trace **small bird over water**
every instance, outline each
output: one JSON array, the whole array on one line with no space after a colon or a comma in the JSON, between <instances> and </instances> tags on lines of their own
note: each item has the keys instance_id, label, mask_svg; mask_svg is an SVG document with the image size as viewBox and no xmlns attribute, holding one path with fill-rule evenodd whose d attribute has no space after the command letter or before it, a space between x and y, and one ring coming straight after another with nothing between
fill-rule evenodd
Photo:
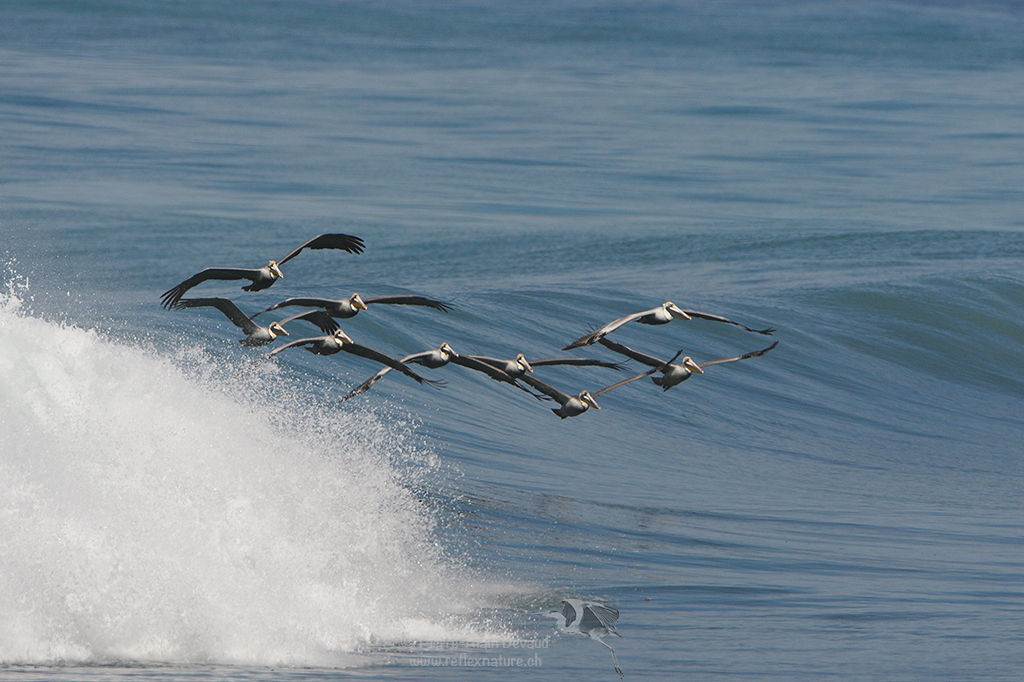
<instances>
[{"instance_id":1,"label":"small bird over water","mask_svg":"<svg viewBox=\"0 0 1024 682\"><path fill-rule=\"evenodd\" d=\"M560 631L591 638L604 646L610 651L615 671L623 678L623 672L618 662L614 649L603 640L603 636L612 635L622 637L616 630L614 624L619 619L619 611L615 609L604 605L587 602L577 599L568 599L561 602L562 606L561 610L548 612L546 615L554 617L558 620L557 626Z\"/></svg>"}]
</instances>

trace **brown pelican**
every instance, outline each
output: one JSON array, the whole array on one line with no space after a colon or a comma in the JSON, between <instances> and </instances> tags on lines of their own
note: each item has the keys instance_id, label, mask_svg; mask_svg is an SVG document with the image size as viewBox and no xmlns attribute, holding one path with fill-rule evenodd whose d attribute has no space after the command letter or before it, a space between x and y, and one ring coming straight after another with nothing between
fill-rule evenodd
<instances>
[{"instance_id":1,"label":"brown pelican","mask_svg":"<svg viewBox=\"0 0 1024 682\"><path fill-rule=\"evenodd\" d=\"M625 678L618 662L614 649L603 640L603 636L612 635L621 637L614 625L619 616L618 610L604 605L587 602L576 599L562 600L562 609L546 614L556 618L558 622L557 626L560 631L591 638L606 647L611 653L614 668L621 678Z\"/></svg>"},{"instance_id":2,"label":"brown pelican","mask_svg":"<svg viewBox=\"0 0 1024 682\"><path fill-rule=\"evenodd\" d=\"M492 379L513 385L522 390L529 392L526 388L518 384L515 378L510 376L500 369L479 360L472 356L464 356L457 353L446 341L439 348L408 355L398 359L402 363L422 365L430 369L438 369L451 363L485 373ZM344 401L368 391L374 384L389 372L389 368L383 368L346 395L340 400Z\"/></svg>"},{"instance_id":3,"label":"brown pelican","mask_svg":"<svg viewBox=\"0 0 1024 682\"><path fill-rule=\"evenodd\" d=\"M546 358L535 360L531 362L527 361L523 353L519 353L514 359L506 360L476 355L462 355L461 357L474 359L500 369L513 378L518 378L527 372L533 372L533 367L538 366L561 365L586 366L598 366L621 370L621 364L596 359L567 357L563 358Z\"/></svg>"},{"instance_id":4,"label":"brown pelican","mask_svg":"<svg viewBox=\"0 0 1024 682\"><path fill-rule=\"evenodd\" d=\"M372 360L385 365L390 369L396 369L419 383L440 384L444 382L424 379L407 367L403 362L381 352L354 342L343 330L337 329L331 334L324 336L299 339L280 346L256 363L266 362L274 356L289 348L303 347L309 352L319 355L333 355L342 351Z\"/></svg>"},{"instance_id":5,"label":"brown pelican","mask_svg":"<svg viewBox=\"0 0 1024 682\"><path fill-rule=\"evenodd\" d=\"M192 276L165 292L161 297L163 307L170 309L191 288L207 280L234 280L247 279L251 281L250 285L241 288L245 291L258 291L268 288L284 275L279 267L297 255L304 249L339 249L358 254L363 251L363 242L361 238L345 234L322 234L309 240L291 251L278 261L271 260L266 267L255 269L229 268L207 268Z\"/></svg>"},{"instance_id":6,"label":"brown pelican","mask_svg":"<svg viewBox=\"0 0 1024 682\"><path fill-rule=\"evenodd\" d=\"M585 389L575 396L563 392L546 383L539 380L528 374L523 374L518 379L558 402L561 407L551 409L554 413L563 419L580 415L590 408L601 409L595 400L597 396L626 384L629 380L619 382L596 391L592 394Z\"/></svg>"},{"instance_id":7,"label":"brown pelican","mask_svg":"<svg viewBox=\"0 0 1024 682\"><path fill-rule=\"evenodd\" d=\"M293 297L275 304L256 314L257 316L264 313L287 306L304 306L324 309L333 318L346 319L354 316L361 310L366 310L370 304L391 304L424 306L447 312L451 307L447 304L420 296L402 295L383 296L363 298L357 293L353 293L351 298L340 300L317 298Z\"/></svg>"},{"instance_id":8,"label":"brown pelican","mask_svg":"<svg viewBox=\"0 0 1024 682\"><path fill-rule=\"evenodd\" d=\"M247 337L238 341L244 346L261 346L269 344L279 336L289 336L283 325L296 320L305 320L317 326L325 333L332 333L338 326L330 316L320 310L309 311L270 323L268 327L262 327L247 316L231 301L225 298L199 298L195 299L181 299L173 305L173 309L182 309L200 307L215 307L246 333Z\"/></svg>"},{"instance_id":9,"label":"brown pelican","mask_svg":"<svg viewBox=\"0 0 1024 682\"><path fill-rule=\"evenodd\" d=\"M599 342L610 349L643 364L650 365L652 369L624 380L619 384L625 384L647 376L660 372L662 376L652 376L652 381L666 391L670 388L686 380L694 373L704 373L704 368L714 365L746 359L763 355L776 347L779 341L766 348L738 356L697 363L688 356L684 357L681 363L673 364L682 352L678 352L672 359L666 362L604 338Z\"/></svg>"},{"instance_id":10,"label":"brown pelican","mask_svg":"<svg viewBox=\"0 0 1024 682\"><path fill-rule=\"evenodd\" d=\"M761 330L752 329L727 318L718 315L680 308L670 301L661 306L617 319L574 341L561 350L567 350L592 344L629 322L634 321L642 324L655 325L667 324L674 319L687 320L696 318L728 323L754 333L769 335L775 330L771 327Z\"/></svg>"}]
</instances>

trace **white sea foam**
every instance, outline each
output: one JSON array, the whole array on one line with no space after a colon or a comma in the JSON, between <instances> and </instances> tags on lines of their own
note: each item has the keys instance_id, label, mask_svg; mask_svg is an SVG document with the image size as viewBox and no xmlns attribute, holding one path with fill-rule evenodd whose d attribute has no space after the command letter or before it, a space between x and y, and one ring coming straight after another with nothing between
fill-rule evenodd
<instances>
[{"instance_id":1,"label":"white sea foam","mask_svg":"<svg viewBox=\"0 0 1024 682\"><path fill-rule=\"evenodd\" d=\"M17 294L0 296L0 663L143 661L243 663L261 665L358 665L358 652L371 645L418 639L491 638L501 635L477 626L471 615L487 591L444 555L436 535L435 518L410 490L414 470L435 478L437 458L413 443L401 426L319 407L299 390L269 398L268 376L229 377L197 350L187 364L77 327L57 324L22 312Z\"/></svg>"}]
</instances>

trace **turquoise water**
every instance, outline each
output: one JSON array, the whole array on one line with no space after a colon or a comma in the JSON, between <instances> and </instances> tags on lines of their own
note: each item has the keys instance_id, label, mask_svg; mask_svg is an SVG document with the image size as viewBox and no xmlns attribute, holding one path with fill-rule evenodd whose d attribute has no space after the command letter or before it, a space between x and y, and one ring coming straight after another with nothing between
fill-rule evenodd
<instances>
[{"instance_id":1,"label":"turquoise water","mask_svg":"<svg viewBox=\"0 0 1024 682\"><path fill-rule=\"evenodd\" d=\"M0 322L0 677L23 680L423 678L536 679L573 675L616 680L609 653L597 642L558 632L543 613L574 597L618 608L621 639L609 636L628 679L1016 679L1021 668L1024 319L1023 161L1024 19L1020 4L866 3L500 3L108 2L6 3L0 11L0 249L5 263ZM357 341L397 356L448 343L466 354L548 356L595 326L670 301L776 331L779 347L763 357L716 367L665 393L644 380L599 397L603 409L561 421L530 396L453 366L422 374L448 382L438 390L391 375L357 400L336 402L378 368L361 358L285 353L261 371L243 371L266 351L239 347L240 332L215 310L163 311L159 294L205 266L258 267L322 231L360 235L366 253L304 252L270 290L244 294L236 283L205 283L194 294L229 297L251 314L289 296L419 294L451 303L452 311L375 306L341 325ZM763 348L773 339L698 320L615 331L614 339L666 359L680 349L699 362ZM569 392L598 389L628 375L603 369L549 367L536 375ZM613 360L604 347L576 353Z\"/></svg>"}]
</instances>

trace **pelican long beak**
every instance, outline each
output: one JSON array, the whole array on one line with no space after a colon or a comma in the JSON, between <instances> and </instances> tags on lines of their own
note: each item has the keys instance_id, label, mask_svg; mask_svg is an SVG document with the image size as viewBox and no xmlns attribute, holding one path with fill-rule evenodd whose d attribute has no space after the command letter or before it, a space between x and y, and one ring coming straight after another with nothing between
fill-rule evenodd
<instances>
[{"instance_id":1,"label":"pelican long beak","mask_svg":"<svg viewBox=\"0 0 1024 682\"><path fill-rule=\"evenodd\" d=\"M366 310L369 308L366 304L361 298L358 293L354 293L351 300L352 307L358 310Z\"/></svg>"},{"instance_id":2,"label":"pelican long beak","mask_svg":"<svg viewBox=\"0 0 1024 682\"><path fill-rule=\"evenodd\" d=\"M284 275L276 261L271 260L268 265L269 268L274 275L278 278L283 278Z\"/></svg>"},{"instance_id":3,"label":"pelican long beak","mask_svg":"<svg viewBox=\"0 0 1024 682\"><path fill-rule=\"evenodd\" d=\"M534 371L532 367L525 358L523 354L520 353L517 357L517 362L525 371L532 372Z\"/></svg>"},{"instance_id":4,"label":"pelican long beak","mask_svg":"<svg viewBox=\"0 0 1024 682\"><path fill-rule=\"evenodd\" d=\"M691 371L691 372L704 373L704 370L688 356L683 359L681 364L685 368Z\"/></svg>"},{"instance_id":5,"label":"pelican long beak","mask_svg":"<svg viewBox=\"0 0 1024 682\"><path fill-rule=\"evenodd\" d=\"M600 410L601 408L593 397L589 392L584 390L580 394L578 398L586 404L596 409Z\"/></svg>"},{"instance_id":6,"label":"pelican long beak","mask_svg":"<svg viewBox=\"0 0 1024 682\"><path fill-rule=\"evenodd\" d=\"M355 343L342 329L338 329L334 332L333 336L340 341L344 343Z\"/></svg>"},{"instance_id":7,"label":"pelican long beak","mask_svg":"<svg viewBox=\"0 0 1024 682\"><path fill-rule=\"evenodd\" d=\"M450 345L445 342L438 349L452 357L459 357L458 353L455 352Z\"/></svg>"},{"instance_id":8,"label":"pelican long beak","mask_svg":"<svg viewBox=\"0 0 1024 682\"><path fill-rule=\"evenodd\" d=\"M268 326L268 330L270 333L272 338L275 338L279 336L288 336L289 334L283 327L282 325L277 322L273 322Z\"/></svg>"},{"instance_id":9,"label":"pelican long beak","mask_svg":"<svg viewBox=\"0 0 1024 682\"><path fill-rule=\"evenodd\" d=\"M666 305L667 310L674 318L684 320L690 320L691 318L689 315L673 303L669 302Z\"/></svg>"}]
</instances>

